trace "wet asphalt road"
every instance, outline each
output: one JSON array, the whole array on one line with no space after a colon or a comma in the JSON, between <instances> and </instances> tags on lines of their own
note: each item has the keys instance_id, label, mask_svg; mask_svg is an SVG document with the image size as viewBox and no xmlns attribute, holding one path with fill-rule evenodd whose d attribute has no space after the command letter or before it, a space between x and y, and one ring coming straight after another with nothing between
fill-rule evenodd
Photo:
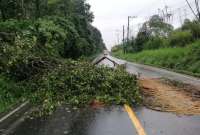
<instances>
[{"instance_id":1,"label":"wet asphalt road","mask_svg":"<svg viewBox=\"0 0 200 135\"><path fill-rule=\"evenodd\" d=\"M8 127L9 130L4 129L0 129L0 134L8 133L6 135L137 135L136 129L128 115L128 114L122 106L114 106L95 109L93 108L84 108L80 109L74 108L70 108L66 106L62 107L58 108L56 112L51 116L44 118L36 118L32 119L28 118L23 118L19 117L20 121L16 124L10 123L10 128ZM144 107L132 107L141 123L144 128L147 135L200 135L200 116L183 116L185 115L178 116L174 114L170 113L166 113L150 110ZM105 64L111 67L113 63L106 60L100 64ZM152 76L156 73L146 73L150 76ZM128 68L129 71L132 68ZM143 69L137 69L142 71ZM136 70L131 72L137 72ZM155 77L159 77L157 74Z\"/></svg>"},{"instance_id":2,"label":"wet asphalt road","mask_svg":"<svg viewBox=\"0 0 200 135\"><path fill-rule=\"evenodd\" d=\"M128 116L128 115L123 108L124 107L116 106L108 107L96 109L91 108L77 109L70 108L62 106L53 115L46 118L29 119L29 118L26 119L12 131L10 131L9 135L136 135L136 131L132 125L131 121Z\"/></svg>"},{"instance_id":3,"label":"wet asphalt road","mask_svg":"<svg viewBox=\"0 0 200 135\"><path fill-rule=\"evenodd\" d=\"M138 73L144 78L166 78L172 80L174 80L185 83L185 84L189 84L194 85L200 87L200 79L190 76L181 74L179 73L172 72L164 69L157 68L150 66L135 63L124 61L126 60L121 60L116 58L109 55L107 57L115 61L120 64L122 64L126 63L127 67L126 67L128 72L131 73L138 75ZM111 65L113 64L109 62L109 65Z\"/></svg>"},{"instance_id":4,"label":"wet asphalt road","mask_svg":"<svg viewBox=\"0 0 200 135\"><path fill-rule=\"evenodd\" d=\"M28 118L24 119L21 123L7 133L7 135L137 135L136 129L131 122L127 113L123 107L119 106L115 106L95 109L91 108L78 109L68 108L67 106L63 106L58 109L53 115L45 118L36 118L32 119ZM166 113L154 111L147 109L143 107L133 107L136 112L137 116L139 119L147 134L148 135L200 135L200 116L178 116L170 113Z\"/></svg>"},{"instance_id":5,"label":"wet asphalt road","mask_svg":"<svg viewBox=\"0 0 200 135\"><path fill-rule=\"evenodd\" d=\"M148 109L144 107L138 107L140 108L135 108L135 109L137 116L141 122L147 134L148 135L200 135L200 116L187 116L181 115L179 116L171 113L167 113L155 111Z\"/></svg>"}]
</instances>

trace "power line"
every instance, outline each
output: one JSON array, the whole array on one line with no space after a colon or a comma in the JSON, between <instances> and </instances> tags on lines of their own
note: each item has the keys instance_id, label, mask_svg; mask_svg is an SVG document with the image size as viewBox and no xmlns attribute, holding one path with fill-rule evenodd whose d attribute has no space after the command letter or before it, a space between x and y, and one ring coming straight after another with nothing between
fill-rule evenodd
<instances>
[{"instance_id":1,"label":"power line","mask_svg":"<svg viewBox=\"0 0 200 135\"><path fill-rule=\"evenodd\" d=\"M188 0L186 0L186 1L188 5L195 17L199 20L198 16L196 15L192 7L191 6L191 5Z\"/></svg>"}]
</instances>

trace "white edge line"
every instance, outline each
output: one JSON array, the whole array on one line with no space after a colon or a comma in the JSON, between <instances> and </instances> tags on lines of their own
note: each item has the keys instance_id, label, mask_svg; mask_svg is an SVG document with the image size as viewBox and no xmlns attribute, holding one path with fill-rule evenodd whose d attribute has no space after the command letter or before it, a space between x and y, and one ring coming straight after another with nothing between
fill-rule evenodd
<instances>
[{"instance_id":1,"label":"white edge line","mask_svg":"<svg viewBox=\"0 0 200 135\"><path fill-rule=\"evenodd\" d=\"M26 102L22 104L18 107L12 111L11 112L0 119L0 123L1 123L5 120L7 119L15 113L21 109L29 103L27 100Z\"/></svg>"}]
</instances>

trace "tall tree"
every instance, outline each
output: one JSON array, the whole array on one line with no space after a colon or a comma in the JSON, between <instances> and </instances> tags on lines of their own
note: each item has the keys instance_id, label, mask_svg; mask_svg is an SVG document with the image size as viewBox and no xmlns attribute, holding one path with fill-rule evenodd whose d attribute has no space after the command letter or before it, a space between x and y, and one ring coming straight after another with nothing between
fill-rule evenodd
<instances>
[{"instance_id":1,"label":"tall tree","mask_svg":"<svg viewBox=\"0 0 200 135\"><path fill-rule=\"evenodd\" d=\"M155 36L164 37L168 36L171 31L173 30L173 26L167 23L165 23L163 19L158 15L153 15L150 19L150 20L144 23L142 28L139 30L143 32L146 31L146 33L150 36Z\"/></svg>"}]
</instances>

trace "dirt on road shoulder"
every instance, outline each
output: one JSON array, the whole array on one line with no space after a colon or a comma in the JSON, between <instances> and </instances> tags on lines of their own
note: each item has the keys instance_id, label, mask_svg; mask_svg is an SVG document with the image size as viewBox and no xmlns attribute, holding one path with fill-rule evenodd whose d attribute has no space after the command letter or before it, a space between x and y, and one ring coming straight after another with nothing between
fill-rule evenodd
<instances>
[{"instance_id":1,"label":"dirt on road shoulder","mask_svg":"<svg viewBox=\"0 0 200 135\"><path fill-rule=\"evenodd\" d=\"M149 108L160 111L171 112L178 114L191 115L200 115L200 99L198 94L199 92L196 88L192 87L180 87L166 82L161 79L141 79L139 82L140 85L142 89L142 93L144 97L144 104ZM197 94L192 94L195 93Z\"/></svg>"}]
</instances>

